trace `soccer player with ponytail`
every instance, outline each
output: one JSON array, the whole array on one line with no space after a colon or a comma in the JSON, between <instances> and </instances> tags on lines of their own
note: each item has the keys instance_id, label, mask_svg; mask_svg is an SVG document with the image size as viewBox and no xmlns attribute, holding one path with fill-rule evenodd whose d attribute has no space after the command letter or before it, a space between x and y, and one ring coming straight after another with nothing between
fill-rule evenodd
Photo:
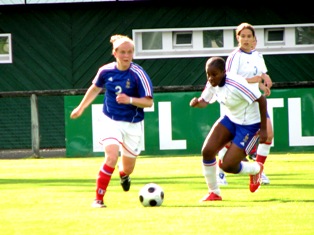
<instances>
[{"instance_id":1,"label":"soccer player with ponytail","mask_svg":"<svg viewBox=\"0 0 314 235\"><path fill-rule=\"evenodd\" d=\"M78 118L97 96L101 91L105 90L104 97L102 121L103 126L99 127L102 134L101 142L104 148L105 159L100 168L96 182L96 194L95 199L91 205L95 208L101 208L106 207L104 203L104 196L118 161L119 154L121 150L121 162L118 164L119 168L120 183L124 191L129 191L131 183L130 175L134 170L137 157L141 151L143 133L144 108L153 106L153 87L150 78L142 67L132 62L134 53L134 41L125 35L113 35L110 41L113 46L112 53L116 61L101 66L87 91L80 104L72 111L71 116L72 119Z\"/></svg>"},{"instance_id":2,"label":"soccer player with ponytail","mask_svg":"<svg viewBox=\"0 0 314 235\"><path fill-rule=\"evenodd\" d=\"M270 89L273 83L267 73L267 69L263 57L259 52L255 50L257 40L256 37L254 28L251 24L245 23L241 23L236 30L236 35L239 45L228 57L226 61L226 71L234 73L240 75L245 78L252 86L259 87L259 89L263 91L265 96L270 96ZM256 161L264 164L269 154L273 138L273 130L271 121L269 116L267 112L267 131L268 137L265 143L258 143ZM227 184L226 178L222 169L218 169L217 177L221 184ZM228 144L218 153L218 156L221 160L228 148ZM269 184L270 182L268 178L263 171L262 178L262 184Z\"/></svg>"}]
</instances>

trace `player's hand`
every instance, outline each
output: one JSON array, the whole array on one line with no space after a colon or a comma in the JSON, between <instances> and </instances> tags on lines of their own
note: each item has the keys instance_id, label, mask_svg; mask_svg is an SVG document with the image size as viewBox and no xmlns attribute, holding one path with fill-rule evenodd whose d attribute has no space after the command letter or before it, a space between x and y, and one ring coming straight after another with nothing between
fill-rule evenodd
<instances>
[{"instance_id":1,"label":"player's hand","mask_svg":"<svg viewBox=\"0 0 314 235\"><path fill-rule=\"evenodd\" d=\"M264 85L270 89L272 86L272 81L268 74L263 74Z\"/></svg>"},{"instance_id":2,"label":"player's hand","mask_svg":"<svg viewBox=\"0 0 314 235\"><path fill-rule=\"evenodd\" d=\"M265 97L266 95L266 97L270 96L271 92L269 87L266 87L263 83L259 83L259 89L262 90L262 91Z\"/></svg>"},{"instance_id":3,"label":"player's hand","mask_svg":"<svg viewBox=\"0 0 314 235\"><path fill-rule=\"evenodd\" d=\"M189 105L192 107L203 108L204 108L209 104L200 97L199 98L193 97L195 98L192 98Z\"/></svg>"},{"instance_id":4,"label":"player's hand","mask_svg":"<svg viewBox=\"0 0 314 235\"><path fill-rule=\"evenodd\" d=\"M248 83L261 83L262 81L262 77L257 75L256 76L249 78L246 79Z\"/></svg>"},{"instance_id":5,"label":"player's hand","mask_svg":"<svg viewBox=\"0 0 314 235\"><path fill-rule=\"evenodd\" d=\"M270 88L265 86L264 93L264 94L266 97L270 96L271 92Z\"/></svg>"},{"instance_id":6,"label":"player's hand","mask_svg":"<svg viewBox=\"0 0 314 235\"><path fill-rule=\"evenodd\" d=\"M75 108L71 113L70 117L71 119L75 119L79 117L80 115L81 117L81 113L82 114L84 110L79 107Z\"/></svg>"},{"instance_id":7,"label":"player's hand","mask_svg":"<svg viewBox=\"0 0 314 235\"><path fill-rule=\"evenodd\" d=\"M117 95L116 98L117 103L122 104L130 104L130 97L127 95L123 93L121 93Z\"/></svg>"},{"instance_id":8,"label":"player's hand","mask_svg":"<svg viewBox=\"0 0 314 235\"><path fill-rule=\"evenodd\" d=\"M192 107L193 107L197 106L199 102L198 100L199 99L195 97L193 98L192 98L189 105Z\"/></svg>"}]
</instances>

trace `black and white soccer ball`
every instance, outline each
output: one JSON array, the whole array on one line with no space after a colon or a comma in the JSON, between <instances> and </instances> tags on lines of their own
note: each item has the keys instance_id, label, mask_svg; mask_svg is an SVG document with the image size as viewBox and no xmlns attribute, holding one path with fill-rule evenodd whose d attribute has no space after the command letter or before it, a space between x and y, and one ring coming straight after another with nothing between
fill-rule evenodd
<instances>
[{"instance_id":1,"label":"black and white soccer ball","mask_svg":"<svg viewBox=\"0 0 314 235\"><path fill-rule=\"evenodd\" d=\"M139 194L139 199L141 203L144 207L154 207L161 206L163 202L164 198L164 192L162 187L155 183L148 183L140 189Z\"/></svg>"}]
</instances>

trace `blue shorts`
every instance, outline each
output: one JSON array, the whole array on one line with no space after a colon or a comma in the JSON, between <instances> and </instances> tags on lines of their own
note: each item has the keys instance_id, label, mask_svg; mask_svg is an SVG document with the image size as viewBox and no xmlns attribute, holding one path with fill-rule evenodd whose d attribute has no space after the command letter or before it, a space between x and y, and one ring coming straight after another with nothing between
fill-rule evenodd
<instances>
[{"instance_id":1,"label":"blue shorts","mask_svg":"<svg viewBox=\"0 0 314 235\"><path fill-rule=\"evenodd\" d=\"M231 133L233 136L232 142L238 146L240 148L245 150L246 154L249 154L252 149L259 139L259 135L256 134L260 128L260 123L258 123L250 125L243 125L237 124L233 122L226 116L225 116L221 118L220 123L226 127Z\"/></svg>"}]
</instances>

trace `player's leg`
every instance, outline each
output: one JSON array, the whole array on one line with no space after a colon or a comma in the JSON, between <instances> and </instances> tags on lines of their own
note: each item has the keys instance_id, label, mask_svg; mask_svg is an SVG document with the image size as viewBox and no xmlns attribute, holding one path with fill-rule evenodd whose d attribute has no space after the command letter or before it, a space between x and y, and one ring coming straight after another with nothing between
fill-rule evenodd
<instances>
[{"instance_id":1,"label":"player's leg","mask_svg":"<svg viewBox=\"0 0 314 235\"><path fill-rule=\"evenodd\" d=\"M226 178L226 174L219 166L219 164L217 164L217 181L219 185L227 185L228 183ZM219 161L223 161L223 159L231 143L230 141L229 143L222 148L218 153L218 159Z\"/></svg>"},{"instance_id":2,"label":"player's leg","mask_svg":"<svg viewBox=\"0 0 314 235\"><path fill-rule=\"evenodd\" d=\"M241 164L240 164L243 158L244 156L245 158L245 150L234 143L231 143L223 159L223 161L220 161L219 164L220 168L225 172L229 173L236 174L241 170Z\"/></svg>"},{"instance_id":3,"label":"player's leg","mask_svg":"<svg viewBox=\"0 0 314 235\"><path fill-rule=\"evenodd\" d=\"M131 180L130 175L133 171L135 167L136 161L136 156L133 155L124 149L123 149L121 158L121 162L118 165L119 169L120 183L124 191L129 191L131 184Z\"/></svg>"},{"instance_id":4,"label":"player's leg","mask_svg":"<svg viewBox=\"0 0 314 235\"><path fill-rule=\"evenodd\" d=\"M104 115L102 117L102 124L100 127L103 133L101 143L103 146L105 154L105 159L103 163L100 168L96 182L96 197L92 205L92 207L100 208L105 207L104 202L104 196L106 192L113 173L118 160L119 154L120 146L122 142L122 134L119 127L122 123L115 121Z\"/></svg>"},{"instance_id":5,"label":"player's leg","mask_svg":"<svg viewBox=\"0 0 314 235\"><path fill-rule=\"evenodd\" d=\"M137 156L139 155L141 151L143 138L142 139L143 131L143 122L138 122L140 123L127 123L123 124L124 141L122 146L121 157L121 161L118 165L119 169L120 181L122 187L124 191L129 191L131 184L130 174L132 173L135 167L136 161Z\"/></svg>"},{"instance_id":6,"label":"player's leg","mask_svg":"<svg viewBox=\"0 0 314 235\"><path fill-rule=\"evenodd\" d=\"M217 181L219 185L228 185L228 183L226 177L226 172L224 172L220 167L218 163L217 165ZM231 144L231 142L230 142L222 148L218 153L218 155L219 161L223 161L224 156L229 148ZM245 155L242 160L243 161L248 161L248 160ZM256 144L255 146L255 152L256 150ZM251 153L253 151L252 149Z\"/></svg>"},{"instance_id":7,"label":"player's leg","mask_svg":"<svg viewBox=\"0 0 314 235\"><path fill-rule=\"evenodd\" d=\"M218 186L216 174L217 167L216 156L219 150L228 143L231 139L233 135L231 133L224 125L220 123L220 120L218 120L211 129L211 130L205 140L202 149L202 157L203 155L202 164L202 169L203 173L208 189L208 194L200 201L222 200L219 186Z\"/></svg>"},{"instance_id":8,"label":"player's leg","mask_svg":"<svg viewBox=\"0 0 314 235\"><path fill-rule=\"evenodd\" d=\"M250 191L255 192L259 188L260 184L261 175L263 170L263 164L256 162L249 162L243 161L243 157L247 155L251 150L258 140L260 138L256 134L259 129L259 124L255 124L247 126L235 125L237 126L236 130L236 134L232 141L232 143L225 155L223 162L220 163L220 167L226 172L236 174L241 174L250 175Z\"/></svg>"},{"instance_id":9,"label":"player's leg","mask_svg":"<svg viewBox=\"0 0 314 235\"><path fill-rule=\"evenodd\" d=\"M268 137L265 143L261 144L258 145L257 152L256 161L261 163L265 164L267 158L270 152L271 146L273 139L273 130L271 121L269 117L267 117L267 133ZM268 184L271 182L263 171L262 178L262 184Z\"/></svg>"},{"instance_id":10,"label":"player's leg","mask_svg":"<svg viewBox=\"0 0 314 235\"><path fill-rule=\"evenodd\" d=\"M92 205L92 207L98 208L105 207L104 202L104 196L105 194L113 173L118 160L119 152L119 144L120 143L115 140L108 140L107 142L106 140L105 153L105 160L103 164L101 165L96 182L96 197Z\"/></svg>"}]
</instances>

